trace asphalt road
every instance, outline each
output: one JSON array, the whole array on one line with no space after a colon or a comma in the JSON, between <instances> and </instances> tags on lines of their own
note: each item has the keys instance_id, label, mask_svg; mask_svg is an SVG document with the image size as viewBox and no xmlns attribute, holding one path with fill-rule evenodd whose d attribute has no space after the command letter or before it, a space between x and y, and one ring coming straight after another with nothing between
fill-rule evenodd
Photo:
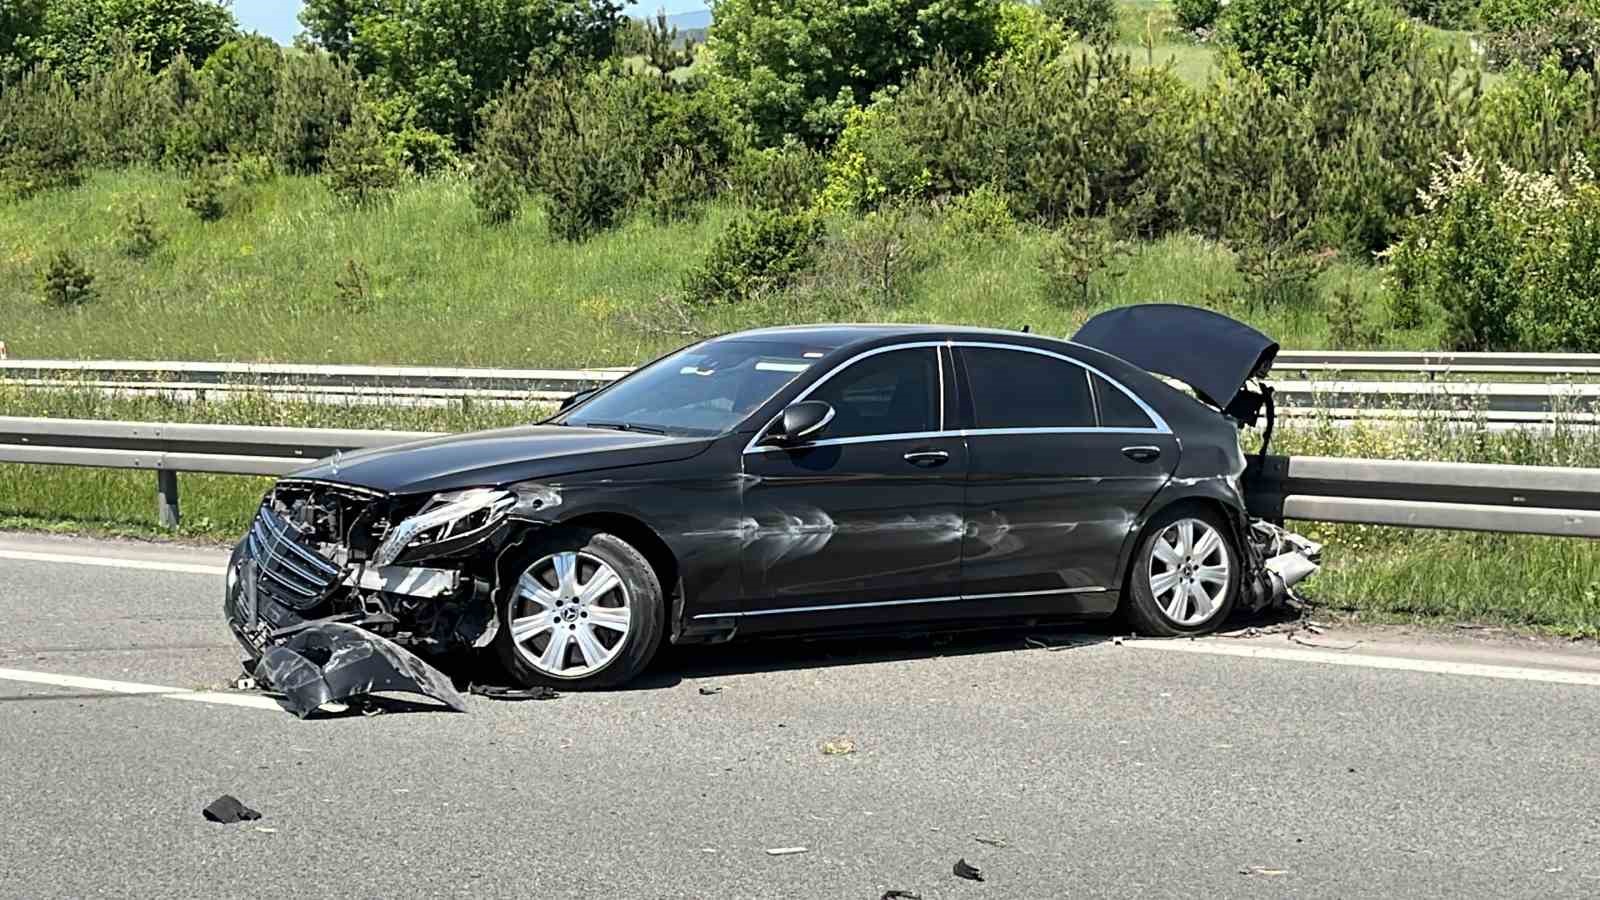
<instances>
[{"instance_id":1,"label":"asphalt road","mask_svg":"<svg viewBox=\"0 0 1600 900\"><path fill-rule=\"evenodd\" d=\"M1392 632L1322 635L1308 648L1279 635L1175 644L1112 641L1109 633L1030 635L1067 650L1035 649L1022 631L952 639L740 646L669 653L637 689L523 704L473 699L467 716L396 703L381 715L298 720L274 708L204 702L233 675L236 658L220 618L220 553L0 536L0 896L508 896L546 898L877 898L892 888L936 898L1099 896L1595 896L1600 893L1600 655L1523 642L1421 640ZM259 822L224 826L203 821L200 809L227 792L263 813ZM951 872L958 857L982 869L986 882L959 881ZM825 755L822 742L848 736L854 753Z\"/></svg>"}]
</instances>

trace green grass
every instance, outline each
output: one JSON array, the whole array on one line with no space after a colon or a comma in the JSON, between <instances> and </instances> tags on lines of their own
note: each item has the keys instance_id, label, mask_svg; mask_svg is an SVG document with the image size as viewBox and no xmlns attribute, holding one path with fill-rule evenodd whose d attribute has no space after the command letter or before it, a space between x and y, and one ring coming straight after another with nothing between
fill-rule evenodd
<instances>
[{"instance_id":1,"label":"green grass","mask_svg":"<svg viewBox=\"0 0 1600 900\"><path fill-rule=\"evenodd\" d=\"M718 204L692 225L655 226L642 218L579 245L549 236L536 203L511 227L489 228L478 223L464 183L448 178L411 183L388 208L358 212L339 207L315 178L285 177L244 189L244 206L218 223L203 224L182 207L183 178L165 172L98 172L82 187L9 204L0 210L0 335L14 357L114 358L544 367L634 364L686 341L686 336L630 319L627 313L677 295L682 279L737 210ZM1203 240L1180 236L1138 246L1124 277L1102 279L1100 299L1088 306L1047 300L1038 264L1044 233L1028 226L999 241L972 245L931 228L919 237L927 264L888 300L863 295L845 311L851 318L1021 327L1067 334L1097 309L1134 302L1172 300L1218 306L1298 347L1322 347L1329 341L1328 305L1321 301L1291 310L1230 306L1223 297L1240 284L1227 249ZM96 277L97 299L78 309L51 308L42 301L37 278L47 258L62 246L78 254ZM838 310L785 300L698 312L690 330L708 333L827 317ZM140 262L121 254L119 232L126 209L142 202L167 239L155 258ZM1370 294L1366 317L1383 322L1376 269L1347 264L1327 271L1325 285L1351 279ZM369 273L370 302L363 307L345 305L335 284L353 259ZM1403 349L1435 346L1437 337L1425 331L1393 335L1385 345Z\"/></svg>"}]
</instances>

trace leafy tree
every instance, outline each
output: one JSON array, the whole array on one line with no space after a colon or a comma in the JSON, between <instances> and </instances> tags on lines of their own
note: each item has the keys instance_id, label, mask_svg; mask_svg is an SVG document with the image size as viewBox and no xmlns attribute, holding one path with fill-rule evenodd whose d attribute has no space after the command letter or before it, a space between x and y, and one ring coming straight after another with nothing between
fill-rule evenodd
<instances>
[{"instance_id":1,"label":"leafy tree","mask_svg":"<svg viewBox=\"0 0 1600 900\"><path fill-rule=\"evenodd\" d=\"M405 98L415 106L419 126L465 143L469 142L478 110L500 90L529 76L562 67L578 67L610 56L621 22L622 0L309 0L300 17L314 42L347 59L384 93Z\"/></svg>"},{"instance_id":2,"label":"leafy tree","mask_svg":"<svg viewBox=\"0 0 1600 900\"><path fill-rule=\"evenodd\" d=\"M1058 21L1089 42L1096 44L1108 43L1115 39L1117 27L1117 5L1115 0L1042 0L1042 8L1046 15Z\"/></svg>"},{"instance_id":3,"label":"leafy tree","mask_svg":"<svg viewBox=\"0 0 1600 900\"><path fill-rule=\"evenodd\" d=\"M197 73L200 101L196 114L205 151L209 153L265 153L272 145L273 117L280 73L284 63L284 54L276 44L264 37L253 35L231 41L217 50Z\"/></svg>"},{"instance_id":4,"label":"leafy tree","mask_svg":"<svg viewBox=\"0 0 1600 900\"><path fill-rule=\"evenodd\" d=\"M1363 35L1367 52L1360 65L1364 77L1386 69L1405 54L1418 39L1416 29L1397 9L1382 0L1234 0L1222 15L1222 37L1230 62L1261 75L1279 92L1305 86L1338 36L1354 31Z\"/></svg>"},{"instance_id":5,"label":"leafy tree","mask_svg":"<svg viewBox=\"0 0 1600 900\"><path fill-rule=\"evenodd\" d=\"M116 48L123 47L148 58L152 67L159 69L181 53L202 61L223 44L238 36L236 21L227 5L213 0L49 0L43 4L47 10L43 32L39 37L39 58L60 69L75 81L84 79L111 59Z\"/></svg>"},{"instance_id":6,"label":"leafy tree","mask_svg":"<svg viewBox=\"0 0 1600 900\"><path fill-rule=\"evenodd\" d=\"M8 84L19 78L37 61L40 50L40 39L45 27L46 0L8 0L0 5L0 85Z\"/></svg>"},{"instance_id":7,"label":"leafy tree","mask_svg":"<svg viewBox=\"0 0 1600 900\"><path fill-rule=\"evenodd\" d=\"M847 110L869 101L874 93L926 65L942 52L958 68L973 68L1001 52L999 0L713 0L714 19L708 39L723 89L754 129L762 146L775 146L791 133L816 146L826 144L844 127Z\"/></svg>"}]
</instances>

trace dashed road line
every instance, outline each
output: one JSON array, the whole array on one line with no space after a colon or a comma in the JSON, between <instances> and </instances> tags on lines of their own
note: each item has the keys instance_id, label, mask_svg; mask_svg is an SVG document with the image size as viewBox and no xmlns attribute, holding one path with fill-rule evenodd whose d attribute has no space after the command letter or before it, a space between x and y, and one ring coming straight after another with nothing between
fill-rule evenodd
<instances>
[{"instance_id":1,"label":"dashed road line","mask_svg":"<svg viewBox=\"0 0 1600 900\"><path fill-rule=\"evenodd\" d=\"M1270 647L1215 639L1191 640L1133 640L1124 642L1123 646L1142 650L1271 660L1509 680L1600 687L1600 672L1525 667L1332 651Z\"/></svg>"},{"instance_id":2,"label":"dashed road line","mask_svg":"<svg viewBox=\"0 0 1600 900\"><path fill-rule=\"evenodd\" d=\"M174 687L5 668L0 668L0 681L10 681L108 693L151 696L155 698L279 711L284 708L269 697L252 694L186 690Z\"/></svg>"},{"instance_id":3,"label":"dashed road line","mask_svg":"<svg viewBox=\"0 0 1600 900\"><path fill-rule=\"evenodd\" d=\"M204 575L222 577L226 572L226 566L221 566L104 556L93 556L0 549L0 558L22 561L56 563L102 567Z\"/></svg>"}]
</instances>

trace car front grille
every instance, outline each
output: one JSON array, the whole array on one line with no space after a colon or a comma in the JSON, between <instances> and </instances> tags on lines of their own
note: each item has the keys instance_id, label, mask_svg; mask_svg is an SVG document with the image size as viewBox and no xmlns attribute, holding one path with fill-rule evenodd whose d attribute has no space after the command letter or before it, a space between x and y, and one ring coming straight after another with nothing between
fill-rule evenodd
<instances>
[{"instance_id":1,"label":"car front grille","mask_svg":"<svg viewBox=\"0 0 1600 900\"><path fill-rule=\"evenodd\" d=\"M257 590L284 605L297 610L309 609L323 600L339 581L340 569L336 564L305 543L293 527L274 510L262 507L248 534L246 543L248 556L256 562Z\"/></svg>"}]
</instances>

